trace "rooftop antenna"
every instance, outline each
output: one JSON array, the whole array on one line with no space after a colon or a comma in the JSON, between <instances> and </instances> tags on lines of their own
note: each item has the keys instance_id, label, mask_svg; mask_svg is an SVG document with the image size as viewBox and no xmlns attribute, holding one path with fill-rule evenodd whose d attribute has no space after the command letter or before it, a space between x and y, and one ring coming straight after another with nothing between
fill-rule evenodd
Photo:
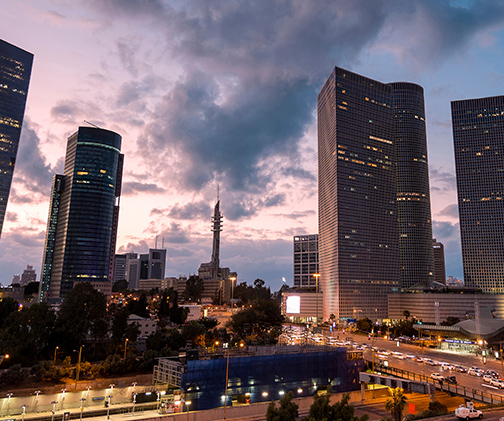
<instances>
[{"instance_id":1,"label":"rooftop antenna","mask_svg":"<svg viewBox=\"0 0 504 421\"><path fill-rule=\"evenodd\" d=\"M220 199L219 188L220 187L218 183L217 188L217 201L221 200Z\"/></svg>"},{"instance_id":2,"label":"rooftop antenna","mask_svg":"<svg viewBox=\"0 0 504 421\"><path fill-rule=\"evenodd\" d=\"M86 120L84 120L84 122L90 125L95 127L96 128L100 129L100 127L96 125L95 124L90 122Z\"/></svg>"},{"instance_id":3,"label":"rooftop antenna","mask_svg":"<svg viewBox=\"0 0 504 421\"><path fill-rule=\"evenodd\" d=\"M155 249L157 249L157 243L158 237L156 234L155 241Z\"/></svg>"},{"instance_id":4,"label":"rooftop antenna","mask_svg":"<svg viewBox=\"0 0 504 421\"><path fill-rule=\"evenodd\" d=\"M164 249L164 235L162 238L162 249Z\"/></svg>"}]
</instances>

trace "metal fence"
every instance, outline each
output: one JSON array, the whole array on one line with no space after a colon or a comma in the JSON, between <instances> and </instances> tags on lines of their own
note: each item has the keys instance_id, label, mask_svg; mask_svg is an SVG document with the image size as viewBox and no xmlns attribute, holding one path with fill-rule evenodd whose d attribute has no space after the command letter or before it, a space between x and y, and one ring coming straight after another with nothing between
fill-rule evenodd
<instances>
[{"instance_id":1,"label":"metal fence","mask_svg":"<svg viewBox=\"0 0 504 421\"><path fill-rule=\"evenodd\" d=\"M438 389L476 401L489 404L497 404L504 403L504 396L497 394L490 393L480 389L476 389L465 386L436 381L428 376L421 374L393 367L387 367L381 364L380 365L376 364L375 366L376 371L389 374L398 377L409 380L425 382L433 384Z\"/></svg>"}]
</instances>

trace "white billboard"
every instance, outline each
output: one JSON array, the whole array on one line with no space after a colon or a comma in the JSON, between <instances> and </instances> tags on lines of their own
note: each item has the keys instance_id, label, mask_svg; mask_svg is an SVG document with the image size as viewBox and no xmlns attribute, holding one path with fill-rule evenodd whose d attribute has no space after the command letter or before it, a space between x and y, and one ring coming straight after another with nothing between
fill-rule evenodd
<instances>
[{"instance_id":1,"label":"white billboard","mask_svg":"<svg viewBox=\"0 0 504 421\"><path fill-rule=\"evenodd\" d=\"M289 314L299 314L300 312L300 296L288 296L286 299L286 313Z\"/></svg>"}]
</instances>

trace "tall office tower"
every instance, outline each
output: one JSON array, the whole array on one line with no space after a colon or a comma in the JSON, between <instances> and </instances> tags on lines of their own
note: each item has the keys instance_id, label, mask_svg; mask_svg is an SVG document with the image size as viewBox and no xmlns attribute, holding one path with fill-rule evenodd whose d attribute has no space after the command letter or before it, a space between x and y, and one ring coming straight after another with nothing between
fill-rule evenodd
<instances>
[{"instance_id":1,"label":"tall office tower","mask_svg":"<svg viewBox=\"0 0 504 421\"><path fill-rule=\"evenodd\" d=\"M113 279L110 279L111 244L115 242L114 234L117 229L117 219L116 215L119 197L122 166L122 157L120 153L121 136L111 131L92 127L80 127L68 140L63 176L56 176L53 180L53 185L51 202L43 261L41 289L41 297L50 302L60 302L73 287L76 282L88 282L109 296Z\"/></svg>"},{"instance_id":2,"label":"tall office tower","mask_svg":"<svg viewBox=\"0 0 504 421\"><path fill-rule=\"evenodd\" d=\"M117 254L115 255L114 264L114 270L113 281L114 283L120 280L125 280L126 278L126 255L122 254Z\"/></svg>"},{"instance_id":3,"label":"tall office tower","mask_svg":"<svg viewBox=\"0 0 504 421\"><path fill-rule=\"evenodd\" d=\"M164 279L165 274L166 254L166 249L149 249L149 260L148 275L148 279Z\"/></svg>"},{"instance_id":4,"label":"tall office tower","mask_svg":"<svg viewBox=\"0 0 504 421\"><path fill-rule=\"evenodd\" d=\"M430 197L424 101L423 90L421 86L411 83L398 82L389 84L392 88L392 99L394 115L394 138L396 150L397 170L397 206L399 229L400 268L401 288L406 290L414 285L433 280L434 268L434 261L432 243L432 231Z\"/></svg>"},{"instance_id":5,"label":"tall office tower","mask_svg":"<svg viewBox=\"0 0 504 421\"><path fill-rule=\"evenodd\" d=\"M433 243L432 245L433 249L434 261L434 280L439 283L446 284L445 258L444 251L444 246L441 242L437 242L436 239L432 239Z\"/></svg>"},{"instance_id":6,"label":"tall office tower","mask_svg":"<svg viewBox=\"0 0 504 421\"><path fill-rule=\"evenodd\" d=\"M294 268L293 287L316 287L317 279L313 275L319 272L318 243L318 234L314 234L312 235L294 236L293 242L294 250Z\"/></svg>"},{"instance_id":7,"label":"tall office tower","mask_svg":"<svg viewBox=\"0 0 504 421\"><path fill-rule=\"evenodd\" d=\"M503 144L504 128L504 96L455 101L451 102L458 199L463 265L465 286L480 288L484 293L504 293L504 182L503 178L504 158Z\"/></svg>"},{"instance_id":8,"label":"tall office tower","mask_svg":"<svg viewBox=\"0 0 504 421\"><path fill-rule=\"evenodd\" d=\"M32 54L0 39L0 237L2 231L8 198L14 170L24 114L33 58Z\"/></svg>"},{"instance_id":9,"label":"tall office tower","mask_svg":"<svg viewBox=\"0 0 504 421\"><path fill-rule=\"evenodd\" d=\"M326 82L318 97L319 233L319 250L320 284L324 294L324 319L328 319L331 313L342 319L368 317L373 320L387 317L387 295L417 282L430 280L433 270L432 240L422 88L417 85L404 82L385 84L336 67ZM405 240L410 235L414 241Z\"/></svg>"}]
</instances>

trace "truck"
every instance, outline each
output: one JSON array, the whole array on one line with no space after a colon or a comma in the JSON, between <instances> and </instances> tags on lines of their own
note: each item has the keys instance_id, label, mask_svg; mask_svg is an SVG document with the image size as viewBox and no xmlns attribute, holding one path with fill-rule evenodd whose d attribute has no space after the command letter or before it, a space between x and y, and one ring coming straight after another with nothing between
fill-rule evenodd
<instances>
[{"instance_id":1,"label":"truck","mask_svg":"<svg viewBox=\"0 0 504 421\"><path fill-rule=\"evenodd\" d=\"M475 418L480 418L480 420L483 416L483 412L474 408L474 404L471 402L467 402L465 406L463 404L459 406L459 407L455 409L455 414L457 418L467 420Z\"/></svg>"}]
</instances>

